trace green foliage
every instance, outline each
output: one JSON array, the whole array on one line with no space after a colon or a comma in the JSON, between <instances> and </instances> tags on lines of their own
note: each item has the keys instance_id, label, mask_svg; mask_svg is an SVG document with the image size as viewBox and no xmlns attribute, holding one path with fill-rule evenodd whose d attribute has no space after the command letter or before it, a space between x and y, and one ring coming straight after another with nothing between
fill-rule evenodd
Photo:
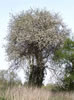
<instances>
[{"instance_id":1,"label":"green foliage","mask_svg":"<svg viewBox=\"0 0 74 100\"><path fill-rule=\"evenodd\" d=\"M60 49L55 52L54 60L57 61L63 60L65 65L65 73L63 81L62 79L63 85L63 89L66 90L74 90L74 41L73 41L69 39L67 39L64 44L63 48Z\"/></svg>"},{"instance_id":2,"label":"green foliage","mask_svg":"<svg viewBox=\"0 0 74 100\"><path fill-rule=\"evenodd\" d=\"M56 85L54 84L48 84L45 86L43 86L41 87L47 90L52 91L56 89Z\"/></svg>"},{"instance_id":3,"label":"green foliage","mask_svg":"<svg viewBox=\"0 0 74 100\"><path fill-rule=\"evenodd\" d=\"M7 100L3 97L0 97L0 100Z\"/></svg>"},{"instance_id":4,"label":"green foliage","mask_svg":"<svg viewBox=\"0 0 74 100\"><path fill-rule=\"evenodd\" d=\"M55 60L65 59L70 61L73 59L74 59L74 41L73 41L69 39L68 38L65 42L63 47L58 50L56 50L54 56L55 54L54 59Z\"/></svg>"}]
</instances>

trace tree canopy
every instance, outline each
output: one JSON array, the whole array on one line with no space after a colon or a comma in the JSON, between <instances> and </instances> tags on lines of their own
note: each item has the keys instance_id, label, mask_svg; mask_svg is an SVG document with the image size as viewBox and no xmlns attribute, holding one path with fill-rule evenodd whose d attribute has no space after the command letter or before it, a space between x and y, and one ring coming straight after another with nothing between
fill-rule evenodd
<instances>
[{"instance_id":1,"label":"tree canopy","mask_svg":"<svg viewBox=\"0 0 74 100\"><path fill-rule=\"evenodd\" d=\"M63 47L58 50L55 51L55 58L54 56L55 61L59 61L60 62L62 60L65 66L65 74L63 79L62 80L63 84L61 85L63 85L63 89L68 90L74 90L74 41L73 41L69 39L68 38L65 42Z\"/></svg>"}]
</instances>

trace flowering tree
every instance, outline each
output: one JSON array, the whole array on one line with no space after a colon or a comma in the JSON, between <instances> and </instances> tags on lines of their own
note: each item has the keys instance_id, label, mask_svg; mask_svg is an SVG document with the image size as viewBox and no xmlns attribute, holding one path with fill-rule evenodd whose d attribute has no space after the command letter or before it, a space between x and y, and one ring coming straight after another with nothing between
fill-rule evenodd
<instances>
[{"instance_id":1,"label":"flowering tree","mask_svg":"<svg viewBox=\"0 0 74 100\"><path fill-rule=\"evenodd\" d=\"M7 37L8 41L8 44L6 50L9 60L12 63L13 67L17 68L22 65L25 59L27 59L27 61L29 61L30 70L30 74L29 79L30 83L32 84L32 83L38 86L41 86L42 84L43 78L44 80L44 75L45 65L50 54L54 52L54 50L58 48L60 45L61 47L63 43L66 37L66 36L69 32L69 31L66 27L62 21L58 16L58 14L52 14L48 11L44 10L40 11L41 10L29 10L25 12L22 12L19 14L15 16L12 16L12 17L9 24L9 33Z\"/></svg>"}]
</instances>

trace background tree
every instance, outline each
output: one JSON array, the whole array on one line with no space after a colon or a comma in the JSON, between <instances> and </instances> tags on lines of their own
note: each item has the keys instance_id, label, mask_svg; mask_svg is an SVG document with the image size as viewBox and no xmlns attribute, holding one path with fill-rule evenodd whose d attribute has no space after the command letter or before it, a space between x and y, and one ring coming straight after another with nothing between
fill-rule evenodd
<instances>
[{"instance_id":1,"label":"background tree","mask_svg":"<svg viewBox=\"0 0 74 100\"><path fill-rule=\"evenodd\" d=\"M20 79L17 74L17 73L11 71L11 72L7 70L1 70L0 73L0 88L6 89L7 88L9 87L7 86L12 87L16 85L22 84Z\"/></svg>"},{"instance_id":2,"label":"background tree","mask_svg":"<svg viewBox=\"0 0 74 100\"><path fill-rule=\"evenodd\" d=\"M8 85L11 87L21 85L22 84L21 80L16 72L11 71L10 73L10 70L7 74Z\"/></svg>"},{"instance_id":3,"label":"background tree","mask_svg":"<svg viewBox=\"0 0 74 100\"><path fill-rule=\"evenodd\" d=\"M60 49L55 52L55 57L54 58L59 61L62 61L65 66L65 71L64 78L62 80L63 83L62 86L64 90L74 90L74 41L73 41L69 39L67 39L64 44L63 48Z\"/></svg>"},{"instance_id":4,"label":"background tree","mask_svg":"<svg viewBox=\"0 0 74 100\"><path fill-rule=\"evenodd\" d=\"M20 12L22 13L15 15L17 16L12 16L12 17L9 24L9 33L7 37L8 41L8 44L6 50L9 60L12 64L12 68L18 68L22 66L23 64L25 67L24 62L26 58L29 63L29 65L28 63L30 70L29 79L29 83L34 85L41 86L44 78L44 71L46 67L45 65L48 59L49 55L55 51L58 47L62 46L63 43L65 39L67 34L69 34L69 30L66 27L62 21L59 17L58 14L52 14L48 11L44 10L41 10L41 11L37 9L38 10L32 10L32 9L25 12Z\"/></svg>"},{"instance_id":5,"label":"background tree","mask_svg":"<svg viewBox=\"0 0 74 100\"><path fill-rule=\"evenodd\" d=\"M0 73L0 87L1 87L5 84L7 84L7 81L5 77L7 73L7 71L3 70L1 70Z\"/></svg>"}]
</instances>

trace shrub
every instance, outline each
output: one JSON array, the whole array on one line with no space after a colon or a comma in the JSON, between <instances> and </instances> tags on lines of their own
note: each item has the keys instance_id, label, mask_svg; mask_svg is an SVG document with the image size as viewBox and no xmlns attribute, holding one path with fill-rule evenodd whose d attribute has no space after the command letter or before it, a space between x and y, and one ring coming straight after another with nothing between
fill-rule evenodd
<instances>
[{"instance_id":1,"label":"shrub","mask_svg":"<svg viewBox=\"0 0 74 100\"><path fill-rule=\"evenodd\" d=\"M0 100L7 100L3 97L0 97Z\"/></svg>"}]
</instances>

